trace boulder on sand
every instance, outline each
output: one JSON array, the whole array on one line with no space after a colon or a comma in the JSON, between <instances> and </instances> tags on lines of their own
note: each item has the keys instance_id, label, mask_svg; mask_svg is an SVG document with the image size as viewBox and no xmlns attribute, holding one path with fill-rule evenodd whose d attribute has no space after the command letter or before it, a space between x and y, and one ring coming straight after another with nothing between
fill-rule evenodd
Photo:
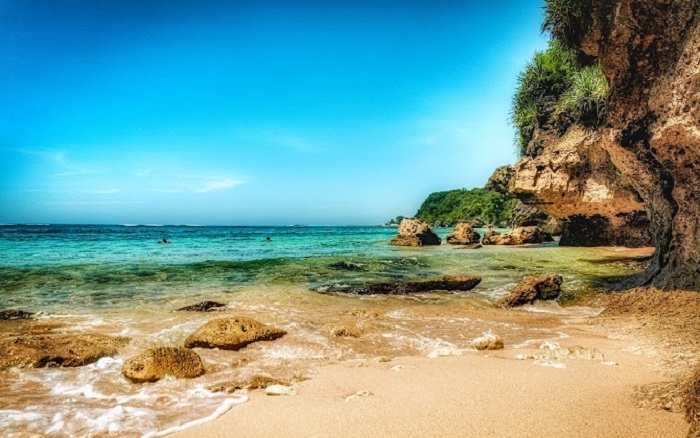
<instances>
[{"instance_id":1,"label":"boulder on sand","mask_svg":"<svg viewBox=\"0 0 700 438\"><path fill-rule=\"evenodd\" d=\"M509 232L502 234L492 230L486 232L482 241L482 245L511 245L534 244L554 241L551 235L545 232L537 226L529 226L527 227L518 227Z\"/></svg>"},{"instance_id":2,"label":"boulder on sand","mask_svg":"<svg viewBox=\"0 0 700 438\"><path fill-rule=\"evenodd\" d=\"M178 378L192 378L200 376L204 373L204 367L200 357L196 353L189 349L181 347L158 347L149 349L142 353L125 361L122 367L122 373L126 378L135 383L154 382L159 380L169 375Z\"/></svg>"},{"instance_id":3,"label":"boulder on sand","mask_svg":"<svg viewBox=\"0 0 700 438\"><path fill-rule=\"evenodd\" d=\"M93 334L49 334L47 335L29 335L8 337L0 341L0 371L14 366L39 368L46 367L75 367L87 365L96 361L103 357L116 355L118 349L129 343L129 338L123 337L115 337Z\"/></svg>"},{"instance_id":4,"label":"boulder on sand","mask_svg":"<svg viewBox=\"0 0 700 438\"><path fill-rule=\"evenodd\" d=\"M273 340L281 337L285 335L286 331L272 327L246 317L235 317L233 318L221 318L210 321L201 327L187 338L185 342L185 347L190 348L217 348L227 350L237 350L242 348L253 342Z\"/></svg>"},{"instance_id":5,"label":"boulder on sand","mask_svg":"<svg viewBox=\"0 0 700 438\"><path fill-rule=\"evenodd\" d=\"M560 275L544 277L527 276L511 291L509 296L499 302L499 307L508 308L532 303L537 300L554 300L558 298L561 292L561 286L563 279Z\"/></svg>"},{"instance_id":6,"label":"boulder on sand","mask_svg":"<svg viewBox=\"0 0 700 438\"><path fill-rule=\"evenodd\" d=\"M392 239L391 244L398 246L417 246L440 245L441 240L428 224L418 219L403 219L397 231L397 236Z\"/></svg>"},{"instance_id":7,"label":"boulder on sand","mask_svg":"<svg viewBox=\"0 0 700 438\"><path fill-rule=\"evenodd\" d=\"M465 245L478 244L482 238L474 229L471 223L461 222L455 226L453 231L446 236L447 243L451 245Z\"/></svg>"}]
</instances>

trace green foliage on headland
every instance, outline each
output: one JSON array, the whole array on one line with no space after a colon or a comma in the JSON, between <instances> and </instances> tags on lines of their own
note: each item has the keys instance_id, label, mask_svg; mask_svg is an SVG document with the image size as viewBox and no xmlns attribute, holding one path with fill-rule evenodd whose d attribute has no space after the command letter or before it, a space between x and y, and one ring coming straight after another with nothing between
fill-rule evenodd
<instances>
[{"instance_id":1,"label":"green foliage on headland","mask_svg":"<svg viewBox=\"0 0 700 438\"><path fill-rule=\"evenodd\" d=\"M437 226L453 226L460 221L469 221L479 224L497 224L505 223L512 217L512 209L517 201L506 197L500 193L480 188L475 188L470 190L462 189L433 193L428 196L416 214L416 218Z\"/></svg>"},{"instance_id":2,"label":"green foliage on headland","mask_svg":"<svg viewBox=\"0 0 700 438\"><path fill-rule=\"evenodd\" d=\"M564 132L571 124L578 124L590 129L595 129L603 124L605 117L605 108L609 93L609 85L598 64L594 59L580 51L579 47L589 26L591 0L545 0L545 18L542 28L543 32L548 32L552 38L547 50L535 53L532 59L518 77L516 91L513 97L510 117L511 123L517 130L517 141L518 151L521 156L527 153L528 146L537 128Z\"/></svg>"}]
</instances>

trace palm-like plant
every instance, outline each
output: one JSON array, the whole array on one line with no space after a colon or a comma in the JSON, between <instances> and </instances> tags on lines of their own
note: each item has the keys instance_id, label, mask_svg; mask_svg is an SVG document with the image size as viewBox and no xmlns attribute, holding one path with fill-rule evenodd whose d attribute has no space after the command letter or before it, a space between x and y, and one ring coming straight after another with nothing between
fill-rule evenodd
<instances>
[{"instance_id":1,"label":"palm-like plant","mask_svg":"<svg viewBox=\"0 0 700 438\"><path fill-rule=\"evenodd\" d=\"M599 65L595 65L584 68L573 75L571 87L563 94L557 105L557 112L563 112L567 113L576 121L587 127L592 128L599 126L605 120L606 105L610 90L607 80L601 70Z\"/></svg>"}]
</instances>

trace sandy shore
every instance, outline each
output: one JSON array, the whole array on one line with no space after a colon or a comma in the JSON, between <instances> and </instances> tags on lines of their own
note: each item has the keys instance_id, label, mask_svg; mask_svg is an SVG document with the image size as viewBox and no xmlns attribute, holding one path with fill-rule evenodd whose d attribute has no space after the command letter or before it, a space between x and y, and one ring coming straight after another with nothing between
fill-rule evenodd
<instances>
[{"instance_id":1,"label":"sandy shore","mask_svg":"<svg viewBox=\"0 0 700 438\"><path fill-rule=\"evenodd\" d=\"M593 347L605 354L604 359L588 359L572 356L538 364L534 359L516 360L515 355L534 355L544 353L536 345L515 349L506 342L506 349L488 352L464 351L462 355L435 358L413 357L398 358L389 362L359 361L324 367L309 380L296 384L297 396L267 396L260 390L250 392L250 401L234 408L215 421L172 435L176 437L407 437L544 437L685 437L689 427L681 414L636 407L632 394L635 386L667 380L662 374L657 361L649 354L640 354L636 341L608 335L616 328L580 320L562 327L570 337L560 340L561 347ZM360 391L368 391L371 395L345 399ZM566 368L551 367L555 362Z\"/></svg>"}]
</instances>

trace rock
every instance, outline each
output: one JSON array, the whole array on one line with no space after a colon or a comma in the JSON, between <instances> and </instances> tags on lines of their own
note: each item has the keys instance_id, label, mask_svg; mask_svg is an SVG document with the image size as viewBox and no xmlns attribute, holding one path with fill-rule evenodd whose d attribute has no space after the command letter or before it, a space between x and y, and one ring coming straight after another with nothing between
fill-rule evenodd
<instances>
[{"instance_id":1,"label":"rock","mask_svg":"<svg viewBox=\"0 0 700 438\"><path fill-rule=\"evenodd\" d=\"M125 361L121 371L124 376L134 383L153 382L157 381L167 376L172 376L176 378L192 378L200 376L205 372L203 364L198 354L189 349L181 347L159 347L150 349Z\"/></svg>"},{"instance_id":2,"label":"rock","mask_svg":"<svg viewBox=\"0 0 700 438\"><path fill-rule=\"evenodd\" d=\"M331 334L337 337L350 337L357 338L361 336L362 332L358 327L354 326L341 325L333 328L330 331Z\"/></svg>"},{"instance_id":3,"label":"rock","mask_svg":"<svg viewBox=\"0 0 700 438\"><path fill-rule=\"evenodd\" d=\"M478 350L491 350L500 349L504 348L504 343L501 337L492 333L490 331L483 334L483 336L476 338L472 341L472 347Z\"/></svg>"},{"instance_id":4,"label":"rock","mask_svg":"<svg viewBox=\"0 0 700 438\"><path fill-rule=\"evenodd\" d=\"M489 178L484 188L484 189L496 192L505 195L509 195L509 187L512 179L515 173L514 167L510 165L506 165L497 168Z\"/></svg>"},{"instance_id":5,"label":"rock","mask_svg":"<svg viewBox=\"0 0 700 438\"><path fill-rule=\"evenodd\" d=\"M27 335L11 337L0 340L0 371L12 367L32 367L36 368L49 367L76 367L91 364L101 358L114 355L129 342L129 338L123 337L115 337L92 334L47 334L43 335Z\"/></svg>"},{"instance_id":6,"label":"rock","mask_svg":"<svg viewBox=\"0 0 700 438\"><path fill-rule=\"evenodd\" d=\"M472 244L461 246L456 249L478 249L482 248L482 245L479 243L472 243Z\"/></svg>"},{"instance_id":7,"label":"rock","mask_svg":"<svg viewBox=\"0 0 700 438\"><path fill-rule=\"evenodd\" d=\"M252 377L244 381L236 382L226 382L210 386L208 389L213 392L219 392L232 393L236 390L243 389L247 389L251 390L258 389L264 389L270 386L277 385L287 385L283 382L270 376L260 375L255 375Z\"/></svg>"},{"instance_id":8,"label":"rock","mask_svg":"<svg viewBox=\"0 0 700 438\"><path fill-rule=\"evenodd\" d=\"M368 390L361 390L349 396L345 397L345 401L348 402L361 397L367 397L375 395L370 391Z\"/></svg>"},{"instance_id":9,"label":"rock","mask_svg":"<svg viewBox=\"0 0 700 438\"><path fill-rule=\"evenodd\" d=\"M34 313L21 310L11 309L13 310L6 310L0 311L0 320L19 320L32 319L34 314Z\"/></svg>"},{"instance_id":10,"label":"rock","mask_svg":"<svg viewBox=\"0 0 700 438\"><path fill-rule=\"evenodd\" d=\"M463 350L451 347L443 347L431 351L426 357L430 359L434 359L439 357L450 356L458 356L463 354Z\"/></svg>"},{"instance_id":11,"label":"rock","mask_svg":"<svg viewBox=\"0 0 700 438\"><path fill-rule=\"evenodd\" d=\"M265 388L266 395L275 396L291 396L296 395L296 391L294 387L282 385L272 385Z\"/></svg>"},{"instance_id":12,"label":"rock","mask_svg":"<svg viewBox=\"0 0 700 438\"><path fill-rule=\"evenodd\" d=\"M392 239L391 244L398 246L417 246L440 245L441 240L428 224L417 219L403 219L398 229L397 236Z\"/></svg>"},{"instance_id":13,"label":"rock","mask_svg":"<svg viewBox=\"0 0 700 438\"><path fill-rule=\"evenodd\" d=\"M188 311L207 312L213 309L225 307L227 305L213 301L203 301L193 305L187 306L177 309L179 311Z\"/></svg>"},{"instance_id":14,"label":"rock","mask_svg":"<svg viewBox=\"0 0 700 438\"><path fill-rule=\"evenodd\" d=\"M470 223L464 222L460 222L455 226L453 231L447 235L446 240L448 244L455 245L466 245L477 244L481 241L481 237L478 232L475 231Z\"/></svg>"},{"instance_id":15,"label":"rock","mask_svg":"<svg viewBox=\"0 0 700 438\"><path fill-rule=\"evenodd\" d=\"M210 321L201 327L187 338L185 342L185 347L190 348L217 348L227 350L237 350L242 348L253 342L275 340L285 335L286 331L269 326L249 318L243 317L235 317L233 318L223 318Z\"/></svg>"},{"instance_id":16,"label":"rock","mask_svg":"<svg viewBox=\"0 0 700 438\"><path fill-rule=\"evenodd\" d=\"M499 302L499 306L505 308L509 308L526 304L531 304L537 300L557 300L561 292L561 285L563 281L563 277L558 276L543 277L527 276L511 291L509 296Z\"/></svg>"},{"instance_id":17,"label":"rock","mask_svg":"<svg viewBox=\"0 0 700 438\"><path fill-rule=\"evenodd\" d=\"M345 261L341 261L334 263L330 264L329 267L335 269L339 270L354 271L364 271L365 269L361 264L353 262Z\"/></svg>"},{"instance_id":18,"label":"rock","mask_svg":"<svg viewBox=\"0 0 700 438\"><path fill-rule=\"evenodd\" d=\"M482 245L511 245L534 244L553 241L553 237L539 228L534 226L529 227L518 227L509 232L503 234L490 230L486 232L482 241Z\"/></svg>"},{"instance_id":19,"label":"rock","mask_svg":"<svg viewBox=\"0 0 700 438\"><path fill-rule=\"evenodd\" d=\"M605 140L599 132L593 132L574 124L562 135L558 132L551 132L537 128L530 146L539 145L517 163L511 186L513 194L524 201L536 203L522 207L518 206L513 213L513 222L519 225L545 225L545 218L535 214L538 210L563 224L561 246L605 246L620 245L632 247L647 246L652 241L644 203L640 202L639 195L627 179L622 176L603 147ZM582 234L582 229L592 229L597 239L591 240L589 234Z\"/></svg>"},{"instance_id":20,"label":"rock","mask_svg":"<svg viewBox=\"0 0 700 438\"><path fill-rule=\"evenodd\" d=\"M403 295L411 293L415 293L435 291L467 291L472 289L478 285L481 281L481 277L461 276L444 276L439 279L410 282L379 283L356 287L350 286L333 286L323 287L324 292L338 293L336 292L362 295Z\"/></svg>"}]
</instances>

